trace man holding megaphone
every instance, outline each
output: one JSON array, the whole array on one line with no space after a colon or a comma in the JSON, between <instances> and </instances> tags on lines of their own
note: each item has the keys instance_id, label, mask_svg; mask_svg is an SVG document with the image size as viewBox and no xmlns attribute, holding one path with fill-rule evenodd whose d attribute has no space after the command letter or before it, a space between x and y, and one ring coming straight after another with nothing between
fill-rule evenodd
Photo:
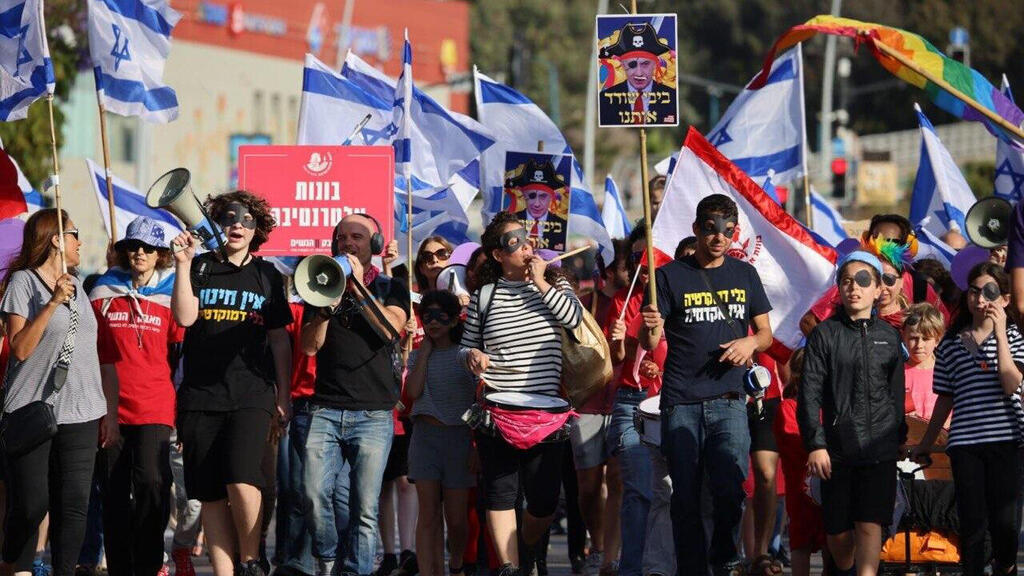
<instances>
[{"instance_id":1,"label":"man holding megaphone","mask_svg":"<svg viewBox=\"0 0 1024 576\"><path fill-rule=\"evenodd\" d=\"M382 253L385 247L378 222L366 214L353 214L344 218L334 229L332 241L333 260L318 264L315 256L307 259L314 263L296 269L296 285L306 300L301 337L304 353L316 356L317 372L311 410L313 414L306 443L305 490L313 505L316 540L340 538L338 549L343 556L336 558L318 558L318 574L344 573L371 574L376 552L378 498L394 432L391 412L399 399L402 363L399 347L399 334L406 321L410 294L404 282L384 275L370 263L373 256ZM347 527L324 521L322 494L333 494L335 479L346 462L351 468L349 497L349 523Z\"/></svg>"},{"instance_id":2,"label":"man holding megaphone","mask_svg":"<svg viewBox=\"0 0 1024 576\"><path fill-rule=\"evenodd\" d=\"M215 576L265 576L259 564L261 489L265 482L261 461L273 418L283 427L289 417L291 349L285 327L293 321L281 277L272 264L252 255L266 241L275 224L264 198L239 190L206 200L205 209L212 223L223 231L223 248L194 257L198 241L191 232L183 232L172 241L176 272L171 303L174 319L187 329L183 345L184 375L178 394L177 428L183 451L186 493L202 502L202 520Z\"/></svg>"}]
</instances>

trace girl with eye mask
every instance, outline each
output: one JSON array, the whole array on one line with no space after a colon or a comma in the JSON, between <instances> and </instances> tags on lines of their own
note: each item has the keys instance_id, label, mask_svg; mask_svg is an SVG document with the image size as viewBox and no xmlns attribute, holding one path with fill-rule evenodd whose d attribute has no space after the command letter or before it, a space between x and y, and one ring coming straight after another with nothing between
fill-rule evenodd
<instances>
[{"instance_id":1,"label":"girl with eye mask","mask_svg":"<svg viewBox=\"0 0 1024 576\"><path fill-rule=\"evenodd\" d=\"M936 350L933 389L938 396L927 431L919 446L910 451L916 460L927 460L927 455L949 413L953 414L946 451L950 457L961 529L961 550L964 575L981 575L986 567L985 545L986 527L992 542L992 575L1015 574L1018 544L1016 522L1018 504L1020 423L1021 416L1020 388L1024 375L1024 340L1017 326L1007 320L1006 309L1010 302L1010 280L1002 266L983 261L971 270L960 314Z\"/></svg>"}]
</instances>

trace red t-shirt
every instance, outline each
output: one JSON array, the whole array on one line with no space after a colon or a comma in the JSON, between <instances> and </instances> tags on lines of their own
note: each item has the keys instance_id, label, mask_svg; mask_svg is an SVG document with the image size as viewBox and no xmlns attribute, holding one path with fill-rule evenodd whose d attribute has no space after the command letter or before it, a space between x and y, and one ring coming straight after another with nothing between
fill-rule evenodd
<instances>
[{"instance_id":1,"label":"red t-shirt","mask_svg":"<svg viewBox=\"0 0 1024 576\"><path fill-rule=\"evenodd\" d=\"M626 354L617 381L617 386L635 389L646 389L649 397L660 394L664 364L667 353L667 342L663 337L654 351L647 351L642 348L638 341L643 322L641 311L644 294L644 288L637 286L628 302L625 300L629 289L623 289L616 293L609 308L606 324L606 331L625 309L624 320L626 324ZM653 378L648 376L655 367L657 374ZM652 361L654 366L649 365Z\"/></svg>"},{"instance_id":2,"label":"red t-shirt","mask_svg":"<svg viewBox=\"0 0 1024 576\"><path fill-rule=\"evenodd\" d=\"M141 317L134 311L130 297L109 298L109 307L103 313L105 299L92 302L100 333L108 336L98 338L98 354L100 364L113 364L117 371L119 387L118 423L126 425L161 424L174 427L176 392L171 379L171 367L168 360L169 345L182 342L185 330L175 322L170 309L146 299L140 299Z\"/></svg>"},{"instance_id":3,"label":"red t-shirt","mask_svg":"<svg viewBox=\"0 0 1024 576\"><path fill-rule=\"evenodd\" d=\"M290 393L292 400L309 397L313 395L316 375L316 357L307 355L302 349L301 336L301 329L304 304L300 302L289 302L289 306L292 310L293 322L285 328L292 337L292 371L290 389Z\"/></svg>"}]
</instances>

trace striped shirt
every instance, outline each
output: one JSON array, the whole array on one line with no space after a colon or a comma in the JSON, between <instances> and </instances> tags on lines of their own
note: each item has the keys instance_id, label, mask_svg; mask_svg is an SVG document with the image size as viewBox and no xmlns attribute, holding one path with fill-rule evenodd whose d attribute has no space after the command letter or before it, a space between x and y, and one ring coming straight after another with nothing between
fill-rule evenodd
<instances>
[{"instance_id":1,"label":"striped shirt","mask_svg":"<svg viewBox=\"0 0 1024 576\"><path fill-rule=\"evenodd\" d=\"M979 346L976 354L972 354L959 335L944 339L935 351L936 362L934 370L933 391L939 395L953 396L953 411L948 440L948 446L1010 441L1019 442L1024 415L1019 395L1007 396L999 382L996 335L992 334ZM1011 355L1016 363L1024 364L1024 340L1016 326L1010 325L1007 330L1007 337Z\"/></svg>"},{"instance_id":2,"label":"striped shirt","mask_svg":"<svg viewBox=\"0 0 1024 576\"><path fill-rule=\"evenodd\" d=\"M464 331L460 359L464 362L470 349L482 349L489 357L489 369L482 374L482 379L490 390L526 392L560 397L562 357L561 351L563 328L574 329L582 320L582 307L567 281L561 280L543 295L532 282L516 282L500 279L495 285L490 303L485 313L483 335L481 332L479 290L472 296Z\"/></svg>"}]
</instances>

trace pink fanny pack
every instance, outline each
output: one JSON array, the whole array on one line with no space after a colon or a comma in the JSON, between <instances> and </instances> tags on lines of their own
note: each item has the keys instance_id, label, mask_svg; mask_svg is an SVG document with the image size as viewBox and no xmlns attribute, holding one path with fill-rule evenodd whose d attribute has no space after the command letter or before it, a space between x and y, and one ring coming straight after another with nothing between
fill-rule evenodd
<instances>
[{"instance_id":1,"label":"pink fanny pack","mask_svg":"<svg viewBox=\"0 0 1024 576\"><path fill-rule=\"evenodd\" d=\"M565 425L569 417L578 415L572 410L557 413L553 413L541 410L510 410L491 405L486 408L490 414L491 420L504 439L515 448L525 450L534 446L542 441Z\"/></svg>"}]
</instances>

